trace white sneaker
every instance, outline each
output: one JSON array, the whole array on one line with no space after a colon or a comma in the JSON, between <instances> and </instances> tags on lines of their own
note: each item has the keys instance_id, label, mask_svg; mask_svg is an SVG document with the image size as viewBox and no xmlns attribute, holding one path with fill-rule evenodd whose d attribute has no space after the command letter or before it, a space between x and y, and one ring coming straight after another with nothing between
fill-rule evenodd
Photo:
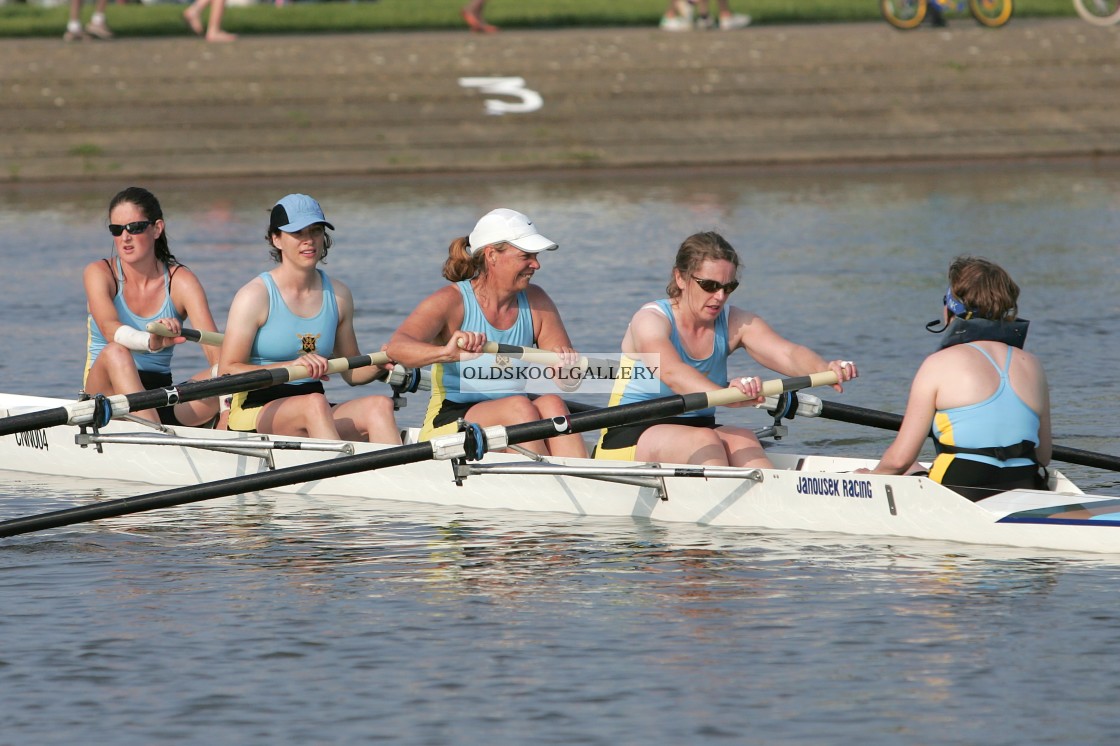
<instances>
[{"instance_id":1,"label":"white sneaker","mask_svg":"<svg viewBox=\"0 0 1120 746\"><path fill-rule=\"evenodd\" d=\"M667 31L687 31L691 30L691 20L682 16L668 17L670 16L662 16L660 23L660 29Z\"/></svg>"},{"instance_id":2,"label":"white sneaker","mask_svg":"<svg viewBox=\"0 0 1120 746\"><path fill-rule=\"evenodd\" d=\"M743 28L747 26L751 23L751 16L743 14L733 14L728 16L721 16L719 20L719 26L720 30L731 30Z\"/></svg>"}]
</instances>

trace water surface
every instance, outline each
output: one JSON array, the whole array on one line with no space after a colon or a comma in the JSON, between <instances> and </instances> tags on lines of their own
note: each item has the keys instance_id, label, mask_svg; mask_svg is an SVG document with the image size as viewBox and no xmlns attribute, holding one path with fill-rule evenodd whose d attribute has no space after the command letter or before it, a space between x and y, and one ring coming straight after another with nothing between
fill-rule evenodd
<instances>
[{"instance_id":1,"label":"water surface","mask_svg":"<svg viewBox=\"0 0 1120 746\"><path fill-rule=\"evenodd\" d=\"M333 507L249 497L19 537L0 542L0 663L7 739L14 743L479 743L836 743L1105 743L1119 724L1112 660L1120 651L1120 627L1112 599L1120 565L1108 558L922 542L487 512L459 512L384 502L355 517ZM740 250L745 263L735 303L759 312L782 333L826 355L858 360L863 376L836 401L901 412L912 373L937 341L921 327L939 313L948 261L960 252L984 255L1005 265L1023 288L1021 314L1032 321L1027 347L1043 358L1051 379L1056 443L1115 454L1115 352L1109 338L1118 320L1116 248L1120 227L1120 171L1090 163L974 169L700 172L475 180L461 177L318 182L148 183L164 204L172 250L205 284L220 326L235 290L269 265L264 237L269 207L289 190L316 195L337 229L327 268L355 290L358 338L366 350L380 346L420 298L438 287L447 244L496 205L523 210L562 248L545 256L538 280L553 295L580 350L612 352L636 307L662 294L675 247L694 230L718 229ZM21 186L0 191L5 291L0 295L1 381L9 392L71 396L80 383L85 331L81 268L110 251L105 205L121 184L68 189ZM10 472L0 475L0 518L26 515L91 499L137 494L136 485L44 479ZM824 420L796 419L785 446L812 451L876 456L890 438L883 432ZM1062 466L1084 488L1119 495L1116 473ZM176 354L177 372L203 367L200 351L186 347ZM425 401L415 396L400 420L415 425ZM728 419L763 426L761 413L736 411ZM736 355L735 374L767 373ZM332 398L365 394L335 382Z\"/></svg>"}]
</instances>

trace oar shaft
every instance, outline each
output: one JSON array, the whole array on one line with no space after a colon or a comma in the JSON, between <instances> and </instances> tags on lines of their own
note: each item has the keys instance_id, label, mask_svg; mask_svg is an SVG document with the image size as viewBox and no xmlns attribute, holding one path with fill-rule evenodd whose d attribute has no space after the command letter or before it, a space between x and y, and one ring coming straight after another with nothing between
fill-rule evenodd
<instances>
[{"instance_id":1,"label":"oar shaft","mask_svg":"<svg viewBox=\"0 0 1120 746\"><path fill-rule=\"evenodd\" d=\"M210 499L264 490L438 458L444 459L468 456L467 447L473 432L460 432L421 443L386 448L367 453L222 480L200 485L194 485L0 522L0 538L88 521L180 505ZM484 451L501 449L509 445L675 415L713 405L711 392L673 396L505 427L495 426L483 429L483 441L474 443ZM794 390L808 386L835 382L835 374L825 373L798 378L764 382L772 390ZM746 399L742 393L734 390L741 399Z\"/></svg>"},{"instance_id":2,"label":"oar shaft","mask_svg":"<svg viewBox=\"0 0 1120 746\"><path fill-rule=\"evenodd\" d=\"M170 387L107 397L113 418L131 412L174 405L179 403L263 388L309 377L309 371L302 364L277 368L256 370L245 373L198 381L193 381ZM92 399L60 407L12 416L0 420L0 435L69 424L86 424L95 420L97 403ZM389 362L388 356L383 352L344 358L336 358L328 361L328 373L336 373L351 369Z\"/></svg>"},{"instance_id":3,"label":"oar shaft","mask_svg":"<svg viewBox=\"0 0 1120 746\"><path fill-rule=\"evenodd\" d=\"M901 415L882 411L828 401L822 401L820 416L829 419L894 431L899 431L903 419ZM1054 445L1052 449L1052 458L1059 461L1108 470L1120 471L1120 457L1107 454Z\"/></svg>"}]
</instances>

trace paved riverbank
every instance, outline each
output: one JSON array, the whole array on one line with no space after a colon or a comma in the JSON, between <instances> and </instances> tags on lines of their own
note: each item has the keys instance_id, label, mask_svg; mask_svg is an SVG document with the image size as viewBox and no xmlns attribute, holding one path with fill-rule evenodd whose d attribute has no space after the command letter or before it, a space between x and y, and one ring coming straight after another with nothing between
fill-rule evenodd
<instances>
[{"instance_id":1,"label":"paved riverbank","mask_svg":"<svg viewBox=\"0 0 1120 746\"><path fill-rule=\"evenodd\" d=\"M183 37L63 45L60 40L11 40L0 46L0 182L169 177L203 177L681 166L1108 156L1120 154L1120 28L1098 29L1077 20L1017 20L1001 30L986 30L963 18L946 30L893 31L883 23L760 27L729 33L665 33L652 28L506 32L486 37L459 32L253 37L218 46ZM533 97L494 96L460 83L466 77L519 77L542 98L540 108L529 113L486 114L486 98L532 106Z\"/></svg>"}]
</instances>

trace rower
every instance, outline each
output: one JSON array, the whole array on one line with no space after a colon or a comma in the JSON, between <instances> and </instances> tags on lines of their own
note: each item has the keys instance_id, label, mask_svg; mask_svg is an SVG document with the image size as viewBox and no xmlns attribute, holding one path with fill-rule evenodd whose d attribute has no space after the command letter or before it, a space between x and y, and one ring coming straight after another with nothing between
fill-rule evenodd
<instances>
[{"instance_id":1,"label":"rower","mask_svg":"<svg viewBox=\"0 0 1120 746\"><path fill-rule=\"evenodd\" d=\"M611 406L649 400L668 395L710 391L728 386L727 356L740 347L765 367L790 376L804 375L826 369L833 371L841 383L859 376L854 362L837 360L827 363L815 351L782 338L758 315L729 304L730 295L738 288L739 258L734 248L717 232L701 232L688 237L679 247L666 291L669 297L644 305L632 319L622 341L622 359L610 401ZM602 432L596 452L596 458L729 466L773 467L754 432L742 427L718 424L713 407L670 418L608 428ZM731 406L753 406L760 403L761 378L744 376L729 381L750 399Z\"/></svg>"},{"instance_id":2,"label":"rower","mask_svg":"<svg viewBox=\"0 0 1120 746\"><path fill-rule=\"evenodd\" d=\"M950 264L941 318L926 325L928 331L945 334L938 350L926 358L914 378L899 434L871 473L900 474L922 470L916 461L924 439L932 434L938 454L929 472L930 478L975 501L1003 491L1019 488L1047 489L1046 468L1052 453L1049 394L1046 376L1039 359L1022 349L1029 321L1018 318L1019 287L1002 267L984 258L960 256Z\"/></svg>"},{"instance_id":3,"label":"rower","mask_svg":"<svg viewBox=\"0 0 1120 746\"><path fill-rule=\"evenodd\" d=\"M211 332L216 329L203 287L196 276L171 254L162 208L154 195L146 189L132 186L116 194L109 203L109 230L113 238L113 257L93 262L85 268L83 277L88 307L87 356L82 391L89 396L110 396L166 387L172 385L171 358L175 346L187 340L178 334L188 316L198 329ZM166 424L198 425L214 421L220 408L217 397L135 413L145 419ZM147 323L159 321L171 332L169 337L146 332ZM217 349L206 350L207 361L213 366L218 362ZM193 375L193 380L210 378L211 368Z\"/></svg>"},{"instance_id":4,"label":"rower","mask_svg":"<svg viewBox=\"0 0 1120 746\"><path fill-rule=\"evenodd\" d=\"M558 394L549 393L532 400L525 392L526 380L517 374L524 369L516 362L481 354L487 342L524 346L536 346L557 353L569 367L579 361L555 304L543 289L530 281L541 267L540 254L557 250L558 244L540 234L527 216L513 210L499 207L481 218L469 235L451 241L442 275L453 284L442 288L422 301L391 337L387 350L392 358L409 367L432 366L432 394L420 437L423 441L456 429L462 419L478 426L505 425L569 415L568 407ZM523 444L527 450L544 455L587 457L586 447L580 434L569 434Z\"/></svg>"}]
</instances>

